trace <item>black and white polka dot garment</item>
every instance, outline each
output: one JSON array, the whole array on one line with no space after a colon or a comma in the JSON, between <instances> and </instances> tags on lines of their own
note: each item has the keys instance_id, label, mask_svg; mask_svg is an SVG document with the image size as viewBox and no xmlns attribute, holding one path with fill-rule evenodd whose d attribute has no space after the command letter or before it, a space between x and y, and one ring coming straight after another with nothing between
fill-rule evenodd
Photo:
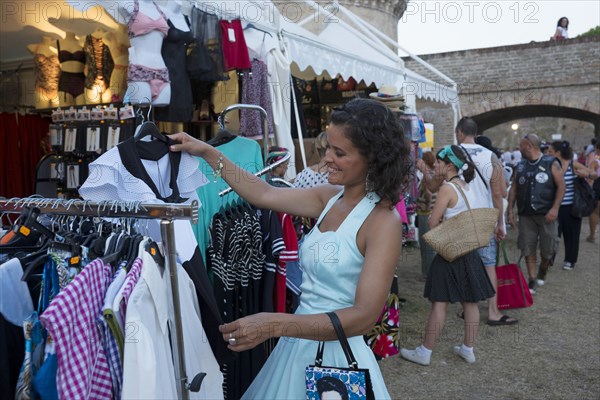
<instances>
[{"instance_id":1,"label":"black and white polka dot garment","mask_svg":"<svg viewBox=\"0 0 600 400\"><path fill-rule=\"evenodd\" d=\"M298 174L293 184L294 187L299 188L310 188L322 184L328 183L328 172L316 172L310 168L306 168L299 174Z\"/></svg>"}]
</instances>

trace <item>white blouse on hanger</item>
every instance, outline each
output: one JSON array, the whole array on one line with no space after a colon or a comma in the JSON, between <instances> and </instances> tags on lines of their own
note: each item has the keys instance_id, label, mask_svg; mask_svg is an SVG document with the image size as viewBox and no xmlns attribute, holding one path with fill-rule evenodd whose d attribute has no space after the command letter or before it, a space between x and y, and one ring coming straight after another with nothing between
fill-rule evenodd
<instances>
[{"instance_id":1,"label":"white blouse on hanger","mask_svg":"<svg viewBox=\"0 0 600 400\"><path fill-rule=\"evenodd\" d=\"M34 310L30 293L26 282L22 282L23 269L18 258L14 258L0 265L0 312L7 321L17 326L21 326L24 319L31 315Z\"/></svg>"},{"instance_id":2,"label":"white blouse on hanger","mask_svg":"<svg viewBox=\"0 0 600 400\"><path fill-rule=\"evenodd\" d=\"M105 153L89 165L89 175L85 182L79 190L80 195L85 199L94 201L109 200L139 201L146 202L161 202L148 184L133 175L125 168L117 146ZM186 204L194 200L198 200L196 189L208 183L206 176L198 169L199 163L197 159L187 153L181 153L181 159L177 179L177 183L180 192L180 196L187 199ZM148 174L162 195L166 197L172 193L169 187L170 173L169 159L168 154L157 161L141 160Z\"/></svg>"},{"instance_id":3,"label":"white blouse on hanger","mask_svg":"<svg viewBox=\"0 0 600 400\"><path fill-rule=\"evenodd\" d=\"M150 254L144 250L142 257L144 267L139 280L132 293L128 303L126 319L127 333L125 343L122 399L177 399L177 393L174 369L169 337L169 325L173 320L169 315L169 298L167 288L170 284L168 274L161 274L160 268ZM181 312L183 319L183 337L185 353L181 354L184 358L189 381L198 373L203 372L207 374L201 386L200 393L189 392L189 399L223 399L223 376L206 340L200 320L200 313L193 283L183 268L178 264L178 277Z\"/></svg>"},{"instance_id":4,"label":"white blouse on hanger","mask_svg":"<svg viewBox=\"0 0 600 400\"><path fill-rule=\"evenodd\" d=\"M167 324L168 319L173 320L169 313L171 299L166 288L171 287L168 274L160 274L155 261L146 251L142 251L143 265L141 276L128 301L125 325L125 347L123 365L123 399L164 398L177 398L175 377ZM217 326L207 327L203 326L196 286L183 267L178 266L179 296L181 311L185 353L181 354L185 361L189 381L198 373L203 372L207 374L198 393L190 393L189 399L223 399L223 376L205 332L210 328L214 335ZM120 145L107 152L89 165L90 175L79 191L84 200L100 201L104 200L141 201L149 203L163 203L147 183L134 175L124 166L132 160L121 160ZM198 199L196 190L208 182L207 178L199 169L199 160L186 153L180 153L176 183L181 198L187 199L185 204ZM175 220L175 239L178 262L190 268L203 268L190 220ZM157 161L141 160L145 172L163 198L172 196L170 155L168 153ZM151 220L148 226L149 236L157 242L161 241L159 220ZM205 294L204 302L212 300Z\"/></svg>"}]
</instances>

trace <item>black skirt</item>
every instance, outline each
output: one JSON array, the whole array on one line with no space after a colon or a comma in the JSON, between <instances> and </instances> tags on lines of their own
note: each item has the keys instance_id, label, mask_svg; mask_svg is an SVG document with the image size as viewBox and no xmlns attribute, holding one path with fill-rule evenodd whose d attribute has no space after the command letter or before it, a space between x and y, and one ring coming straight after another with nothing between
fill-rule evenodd
<instances>
[{"instance_id":1,"label":"black skirt","mask_svg":"<svg viewBox=\"0 0 600 400\"><path fill-rule=\"evenodd\" d=\"M473 303L485 300L494 296L495 292L481 259L476 250L451 262L447 261L437 254L433 260L428 274L423 296L434 302L447 302L451 303L462 302L468 302Z\"/></svg>"}]
</instances>

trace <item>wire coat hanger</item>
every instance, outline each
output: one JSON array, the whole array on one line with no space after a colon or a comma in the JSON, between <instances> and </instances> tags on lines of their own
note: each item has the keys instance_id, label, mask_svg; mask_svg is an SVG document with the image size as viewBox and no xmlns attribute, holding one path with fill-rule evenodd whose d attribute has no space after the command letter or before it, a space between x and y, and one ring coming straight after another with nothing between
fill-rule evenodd
<instances>
[{"instance_id":1,"label":"wire coat hanger","mask_svg":"<svg viewBox=\"0 0 600 400\"><path fill-rule=\"evenodd\" d=\"M257 178L262 176L273 169L281 165L286 162L291 158L291 155L288 151L288 153L281 158L281 159L266 167L254 174ZM227 187L229 188L223 190L223 191L219 192L219 196L223 196L229 193L233 190L231 187Z\"/></svg>"},{"instance_id":2,"label":"wire coat hanger","mask_svg":"<svg viewBox=\"0 0 600 400\"><path fill-rule=\"evenodd\" d=\"M252 23L248 23L244 28L244 30L250 29L254 29L258 31L262 32L271 37L273 37L272 33L266 30L257 27Z\"/></svg>"}]
</instances>

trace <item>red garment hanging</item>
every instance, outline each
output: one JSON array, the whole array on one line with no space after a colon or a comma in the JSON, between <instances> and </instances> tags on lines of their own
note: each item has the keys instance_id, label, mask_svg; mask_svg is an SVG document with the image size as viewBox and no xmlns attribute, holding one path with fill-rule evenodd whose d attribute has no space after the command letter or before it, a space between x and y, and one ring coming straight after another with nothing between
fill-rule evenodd
<instances>
[{"instance_id":1,"label":"red garment hanging","mask_svg":"<svg viewBox=\"0 0 600 400\"><path fill-rule=\"evenodd\" d=\"M9 197L22 197L23 193L21 174L22 170L20 157L19 153L20 149L18 134L18 128L16 114L10 113L0 113L0 138L1 142L0 151L0 157L2 168L2 172L0 178L0 196Z\"/></svg>"},{"instance_id":2,"label":"red garment hanging","mask_svg":"<svg viewBox=\"0 0 600 400\"><path fill-rule=\"evenodd\" d=\"M22 174L24 192L23 197L34 194L34 185L36 177L36 168L38 163L45 153L45 147L47 143L46 139L48 135L50 122L49 118L45 118L38 115L26 115L24 116L18 115L19 136L21 141L21 164L23 169Z\"/></svg>"},{"instance_id":3,"label":"red garment hanging","mask_svg":"<svg viewBox=\"0 0 600 400\"><path fill-rule=\"evenodd\" d=\"M36 115L21 115L14 113L0 113L0 164L2 168L2 173L0 177L0 196L9 197L26 197L33 194L36 166L42 156L42 141L47 136L49 128L49 120Z\"/></svg>"},{"instance_id":4,"label":"red garment hanging","mask_svg":"<svg viewBox=\"0 0 600 400\"><path fill-rule=\"evenodd\" d=\"M251 63L249 58L249 54L240 20L220 20L220 24L222 36L222 49L223 53L225 70L228 71L234 69L242 70L243 69L251 69Z\"/></svg>"}]
</instances>

